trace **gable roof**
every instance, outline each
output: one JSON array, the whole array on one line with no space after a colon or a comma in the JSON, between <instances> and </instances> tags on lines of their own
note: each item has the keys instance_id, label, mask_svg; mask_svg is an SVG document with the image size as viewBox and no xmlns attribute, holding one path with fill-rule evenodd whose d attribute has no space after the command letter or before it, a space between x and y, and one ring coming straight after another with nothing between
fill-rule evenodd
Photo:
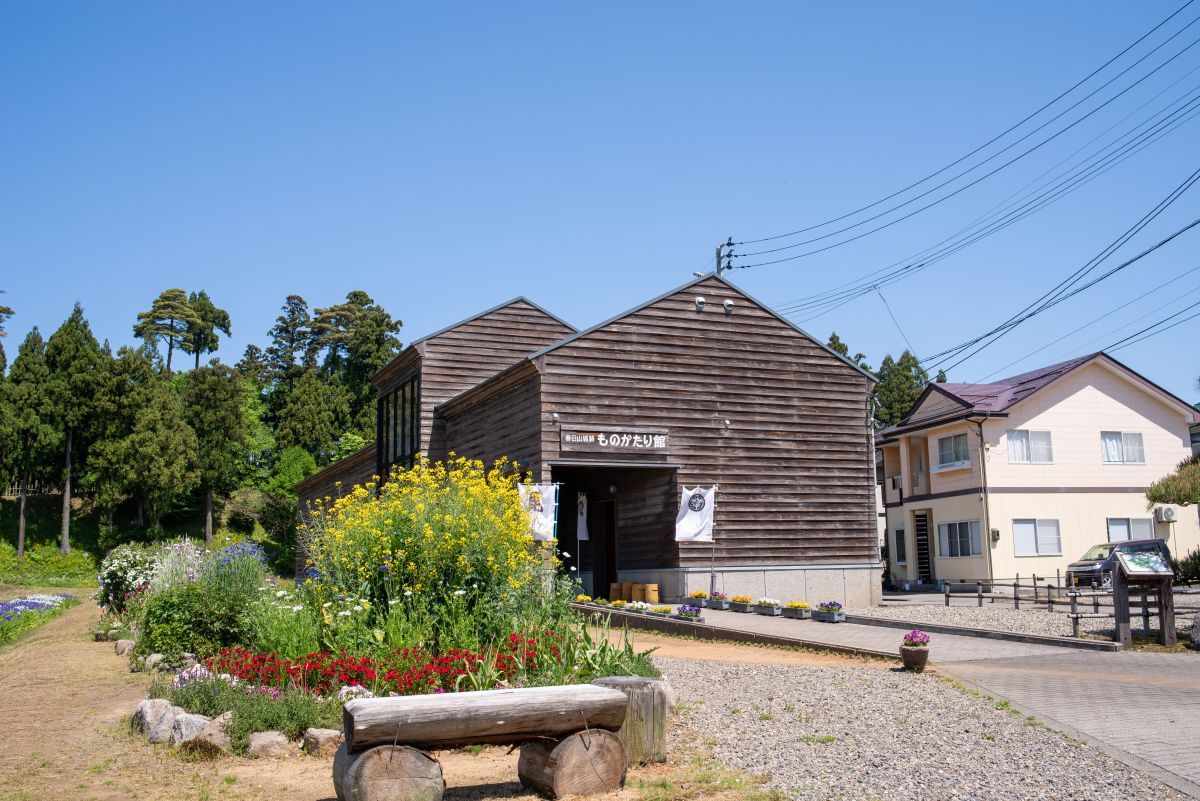
<instances>
[{"instance_id":1,"label":"gable roof","mask_svg":"<svg viewBox=\"0 0 1200 801\"><path fill-rule=\"evenodd\" d=\"M1155 384L1104 352L1097 352L988 383L931 383L901 420L896 424L879 432L885 436L931 427L963 418L983 415L1005 416L1010 409L1061 378L1093 362L1100 361L1117 370L1168 402L1177 404L1195 415L1190 404ZM958 403L957 407L925 415L917 414L926 399L935 391Z\"/></svg>"},{"instance_id":2,"label":"gable roof","mask_svg":"<svg viewBox=\"0 0 1200 801\"><path fill-rule=\"evenodd\" d=\"M542 348L529 355L528 359L533 360L560 348L580 338L621 320L669 297L711 279L717 280L766 312L780 322L810 340L824 350L867 378L874 383L879 382L877 377L835 351L765 304L761 302L716 272L711 271L601 322Z\"/></svg>"}]
</instances>

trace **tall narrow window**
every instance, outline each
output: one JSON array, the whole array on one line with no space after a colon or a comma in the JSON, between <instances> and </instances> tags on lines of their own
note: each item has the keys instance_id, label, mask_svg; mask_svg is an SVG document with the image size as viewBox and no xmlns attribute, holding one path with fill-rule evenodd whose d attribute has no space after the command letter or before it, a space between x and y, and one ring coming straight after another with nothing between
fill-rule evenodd
<instances>
[{"instance_id":1,"label":"tall narrow window","mask_svg":"<svg viewBox=\"0 0 1200 801\"><path fill-rule=\"evenodd\" d=\"M907 564L906 549L906 537L904 529L895 529L895 562L899 565Z\"/></svg>"}]
</instances>

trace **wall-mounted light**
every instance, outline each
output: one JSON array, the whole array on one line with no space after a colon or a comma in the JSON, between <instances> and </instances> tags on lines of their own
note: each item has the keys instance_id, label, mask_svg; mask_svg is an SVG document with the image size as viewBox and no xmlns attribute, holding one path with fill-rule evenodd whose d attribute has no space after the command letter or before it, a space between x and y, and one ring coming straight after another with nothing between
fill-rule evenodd
<instances>
[{"instance_id":1,"label":"wall-mounted light","mask_svg":"<svg viewBox=\"0 0 1200 801\"><path fill-rule=\"evenodd\" d=\"M731 314L735 304L732 299L726 299L723 304L724 311L727 315Z\"/></svg>"},{"instance_id":2,"label":"wall-mounted light","mask_svg":"<svg viewBox=\"0 0 1200 801\"><path fill-rule=\"evenodd\" d=\"M559 420L559 416L557 412L553 413L552 414L552 419L556 424Z\"/></svg>"},{"instance_id":3,"label":"wall-mounted light","mask_svg":"<svg viewBox=\"0 0 1200 801\"><path fill-rule=\"evenodd\" d=\"M697 296L695 299L695 306L698 311L703 311L706 301L703 296Z\"/></svg>"}]
</instances>

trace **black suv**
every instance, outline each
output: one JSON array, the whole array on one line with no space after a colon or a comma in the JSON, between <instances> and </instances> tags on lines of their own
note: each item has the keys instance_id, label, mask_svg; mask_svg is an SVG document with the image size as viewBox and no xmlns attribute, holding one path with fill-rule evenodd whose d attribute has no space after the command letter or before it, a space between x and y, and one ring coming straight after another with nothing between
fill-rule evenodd
<instances>
[{"instance_id":1,"label":"black suv","mask_svg":"<svg viewBox=\"0 0 1200 801\"><path fill-rule=\"evenodd\" d=\"M1171 564L1171 554L1164 540L1160 539L1141 539L1100 544L1089 549L1081 559L1068 565L1066 575L1068 587L1079 586L1091 586L1094 580L1096 586L1108 587L1111 583L1111 575L1115 565L1117 552L1127 553L1160 552L1167 564Z\"/></svg>"}]
</instances>

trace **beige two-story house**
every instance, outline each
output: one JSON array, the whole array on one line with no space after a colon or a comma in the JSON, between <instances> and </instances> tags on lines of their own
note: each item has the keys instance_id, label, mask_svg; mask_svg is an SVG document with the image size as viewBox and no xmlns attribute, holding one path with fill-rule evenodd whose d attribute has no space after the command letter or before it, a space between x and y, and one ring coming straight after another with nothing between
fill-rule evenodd
<instances>
[{"instance_id":1,"label":"beige two-story house","mask_svg":"<svg viewBox=\"0 0 1200 801\"><path fill-rule=\"evenodd\" d=\"M881 432L877 440L882 471L888 547L893 581L916 584L1021 578L1053 581L1091 546L1108 541L1162 537L1177 558L1200 548L1200 518L1195 507L1148 507L1144 493L1149 484L1170 472L1191 453L1189 427L1200 420L1196 409L1102 352L986 384L931 384L901 422Z\"/></svg>"}]
</instances>

